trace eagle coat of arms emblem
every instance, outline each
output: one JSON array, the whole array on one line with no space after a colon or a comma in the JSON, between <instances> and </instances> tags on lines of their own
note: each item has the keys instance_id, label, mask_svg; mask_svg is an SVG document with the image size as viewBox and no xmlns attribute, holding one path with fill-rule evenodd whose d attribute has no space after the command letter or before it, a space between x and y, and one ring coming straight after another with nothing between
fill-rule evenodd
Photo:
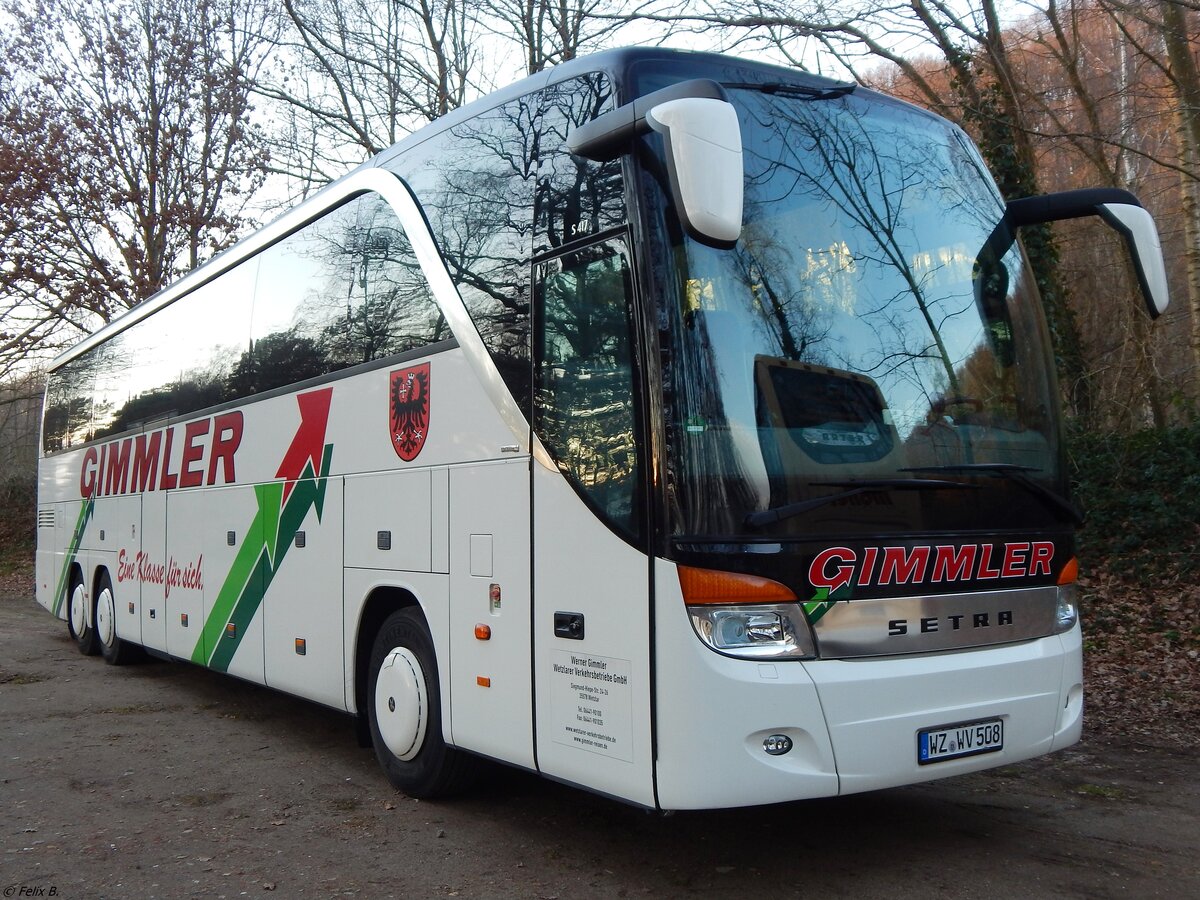
<instances>
[{"instance_id":1,"label":"eagle coat of arms emblem","mask_svg":"<svg viewBox=\"0 0 1200 900\"><path fill-rule=\"evenodd\" d=\"M430 415L430 363L425 363L410 368L393 371L390 375L390 405L389 415L391 442L396 454L405 462L414 460L422 450L428 435Z\"/></svg>"}]
</instances>

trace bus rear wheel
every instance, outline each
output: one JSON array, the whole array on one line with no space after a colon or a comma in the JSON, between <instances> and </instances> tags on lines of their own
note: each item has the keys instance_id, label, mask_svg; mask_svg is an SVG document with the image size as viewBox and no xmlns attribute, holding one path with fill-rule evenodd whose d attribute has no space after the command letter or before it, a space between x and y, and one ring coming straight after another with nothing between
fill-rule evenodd
<instances>
[{"instance_id":1,"label":"bus rear wheel","mask_svg":"<svg viewBox=\"0 0 1200 900\"><path fill-rule=\"evenodd\" d=\"M95 616L95 630L101 653L106 663L113 665L124 665L133 661L139 648L118 637L116 633L116 604L110 578L107 573L102 576L96 601Z\"/></svg>"},{"instance_id":2,"label":"bus rear wheel","mask_svg":"<svg viewBox=\"0 0 1200 900\"><path fill-rule=\"evenodd\" d=\"M85 655L95 655L100 652L100 646L93 623L95 615L89 616L89 600L86 589L81 578L77 574L72 581L68 601L68 617L67 621L69 632L81 653Z\"/></svg>"},{"instance_id":3,"label":"bus rear wheel","mask_svg":"<svg viewBox=\"0 0 1200 900\"><path fill-rule=\"evenodd\" d=\"M453 795L469 787L476 775L479 761L474 757L447 745L442 736L440 693L433 642L421 613L415 608L408 608L394 613L384 622L375 639L370 660L369 686L367 700L371 737L377 758L392 785L409 796L422 799Z\"/></svg>"}]
</instances>

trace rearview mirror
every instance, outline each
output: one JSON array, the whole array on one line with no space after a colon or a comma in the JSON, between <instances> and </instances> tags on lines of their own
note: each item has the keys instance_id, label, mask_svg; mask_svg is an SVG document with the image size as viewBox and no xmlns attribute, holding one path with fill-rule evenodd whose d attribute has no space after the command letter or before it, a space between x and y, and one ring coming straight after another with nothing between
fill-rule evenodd
<instances>
[{"instance_id":1,"label":"rearview mirror","mask_svg":"<svg viewBox=\"0 0 1200 900\"><path fill-rule=\"evenodd\" d=\"M1007 205L1007 220L1016 227L1094 215L1099 216L1123 237L1128 248L1147 308L1152 318L1158 318L1169 306L1169 294L1166 270L1159 236L1153 218L1131 192L1111 188L1069 191L1010 201Z\"/></svg>"},{"instance_id":2,"label":"rearview mirror","mask_svg":"<svg viewBox=\"0 0 1200 900\"><path fill-rule=\"evenodd\" d=\"M666 149L667 175L674 204L686 233L703 243L722 248L732 247L741 235L744 183L740 129L736 112L721 85L705 78L674 84L630 102L574 129L565 142L572 154L599 161L611 160L628 151L635 138L653 131L662 134Z\"/></svg>"},{"instance_id":3,"label":"rearview mirror","mask_svg":"<svg viewBox=\"0 0 1200 900\"><path fill-rule=\"evenodd\" d=\"M706 243L728 247L736 243L741 233L744 186L741 139L736 110L727 101L705 98L687 98L665 102L647 111L646 120L654 131L661 133L664 138L670 183L676 208L686 231Z\"/></svg>"}]
</instances>

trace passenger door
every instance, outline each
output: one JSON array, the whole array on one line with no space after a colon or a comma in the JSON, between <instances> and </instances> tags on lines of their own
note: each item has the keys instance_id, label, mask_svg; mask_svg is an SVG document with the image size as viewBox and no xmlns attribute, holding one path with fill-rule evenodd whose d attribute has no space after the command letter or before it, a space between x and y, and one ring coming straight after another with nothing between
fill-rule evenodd
<instances>
[{"instance_id":1,"label":"passenger door","mask_svg":"<svg viewBox=\"0 0 1200 900\"><path fill-rule=\"evenodd\" d=\"M539 262L535 269L534 429L544 450L534 452L533 483L535 689L539 768L546 774L650 806L654 805L650 719L649 561L645 548L642 476L634 354L632 269L623 237L611 237Z\"/></svg>"}]
</instances>

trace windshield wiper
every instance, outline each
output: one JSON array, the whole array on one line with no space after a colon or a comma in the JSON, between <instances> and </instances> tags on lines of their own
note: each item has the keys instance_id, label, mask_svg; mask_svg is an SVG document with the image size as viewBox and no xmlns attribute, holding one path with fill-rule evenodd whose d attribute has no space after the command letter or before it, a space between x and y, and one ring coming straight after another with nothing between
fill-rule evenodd
<instances>
[{"instance_id":1,"label":"windshield wiper","mask_svg":"<svg viewBox=\"0 0 1200 900\"><path fill-rule=\"evenodd\" d=\"M755 90L771 95L780 94L799 97L808 100L825 100L838 98L854 92L858 85L854 83L833 83L826 87L808 86L778 82L756 83L734 83L722 82L722 86L731 89Z\"/></svg>"},{"instance_id":2,"label":"windshield wiper","mask_svg":"<svg viewBox=\"0 0 1200 900\"><path fill-rule=\"evenodd\" d=\"M935 479L873 479L838 482L819 482L814 485L825 487L841 487L846 489L833 494L748 514L743 522L748 526L757 527L782 521L846 498L864 493L892 490L916 490L971 489L979 486L955 481Z\"/></svg>"},{"instance_id":3,"label":"windshield wiper","mask_svg":"<svg viewBox=\"0 0 1200 900\"><path fill-rule=\"evenodd\" d=\"M914 467L900 470L917 473L953 472L1003 478L1019 485L1065 516L1069 521L1081 526L1085 519L1084 515L1071 501L1044 485L1030 478L1027 473L1041 471L1035 467L1014 464L994 463L973 463L969 464L952 464Z\"/></svg>"}]
</instances>

